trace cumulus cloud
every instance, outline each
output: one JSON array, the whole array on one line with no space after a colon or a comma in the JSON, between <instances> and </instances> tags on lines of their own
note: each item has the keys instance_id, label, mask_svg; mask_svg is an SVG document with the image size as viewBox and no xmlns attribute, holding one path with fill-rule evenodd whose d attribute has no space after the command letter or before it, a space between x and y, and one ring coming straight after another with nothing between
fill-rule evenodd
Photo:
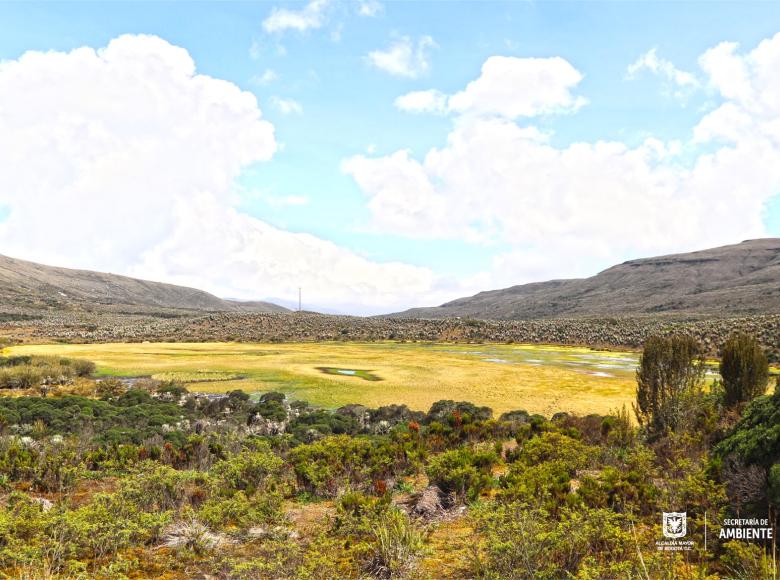
<instances>
[{"instance_id":1,"label":"cumulus cloud","mask_svg":"<svg viewBox=\"0 0 780 580\"><path fill-rule=\"evenodd\" d=\"M414 91L398 97L395 99L394 103L397 108L404 111L416 113L443 113L447 112L447 96L440 91L433 89L428 90Z\"/></svg>"},{"instance_id":2,"label":"cumulus cloud","mask_svg":"<svg viewBox=\"0 0 780 580\"><path fill-rule=\"evenodd\" d=\"M396 308L411 295L430 292L435 283L435 277L429 270L400 263L376 263L309 234L283 231L217 202L210 196L205 195L174 205L175 228L166 239L144 254L141 262L130 271L134 274L169 279L191 286L202 287L206 285L221 296L256 297L261 289L270 296L283 297L297 296L297 287L304 287L309 301L339 309L376 311ZM219 264L219 277L204 271L204 264Z\"/></svg>"},{"instance_id":3,"label":"cumulus cloud","mask_svg":"<svg viewBox=\"0 0 780 580\"><path fill-rule=\"evenodd\" d=\"M629 65L627 69L627 78L632 79L637 78L641 72L646 70L655 75L662 77L665 82L665 91L679 99L685 99L701 85L694 74L679 69L671 62L658 56L656 48L653 48L638 57L636 61Z\"/></svg>"},{"instance_id":4,"label":"cumulus cloud","mask_svg":"<svg viewBox=\"0 0 780 580\"><path fill-rule=\"evenodd\" d=\"M562 59L488 59L480 77L446 101L453 124L444 146L431 149L419 159L404 150L380 157L357 155L342 162L343 171L352 176L367 197L374 230L418 238L461 239L510 247L493 261L491 278L497 286L553 277L593 274L596 269L629 258L731 243L765 234L762 217L765 205L780 189L780 78L775 74L780 66L780 34L742 55L734 44L722 44L705 53L699 62L710 86L719 93L723 104L699 120L686 143L649 139L635 147L616 141L577 142L559 147L529 121L518 122L518 118L576 109L581 101L570 92L582 75ZM441 112L443 99L436 91L402 96L395 104L406 110Z\"/></svg>"},{"instance_id":5,"label":"cumulus cloud","mask_svg":"<svg viewBox=\"0 0 780 580\"><path fill-rule=\"evenodd\" d=\"M294 10L286 8L273 7L269 16L262 23L263 29L268 33L281 33L291 30L299 32L305 32L309 30L321 28L325 23L326 10L330 4L330 0L312 0L300 10Z\"/></svg>"},{"instance_id":6,"label":"cumulus cloud","mask_svg":"<svg viewBox=\"0 0 780 580\"><path fill-rule=\"evenodd\" d=\"M480 76L468 84L465 89L449 96L435 89L411 92L397 98L394 103L398 109L416 113L425 112L441 113L450 112L473 115L495 115L512 119L555 113L573 112L587 103L583 96L576 96L571 92L584 77L569 62L561 58L525 58L493 56L486 60L482 67Z\"/></svg>"},{"instance_id":7,"label":"cumulus cloud","mask_svg":"<svg viewBox=\"0 0 780 580\"><path fill-rule=\"evenodd\" d=\"M407 36L399 38L390 44L387 49L371 51L366 57L367 62L374 67L395 76L410 78L416 78L428 72L430 68L430 50L437 46L432 37L426 35L419 38L416 43Z\"/></svg>"},{"instance_id":8,"label":"cumulus cloud","mask_svg":"<svg viewBox=\"0 0 780 580\"><path fill-rule=\"evenodd\" d=\"M702 69L706 72L709 86L718 92L725 102L705 116L696 128L695 134L697 141L724 140L738 146L746 142L757 143L761 142L768 146L780 144L780 79L776 73L780 68L780 32L770 39L763 40L753 51L743 55L737 53L738 45L734 43L722 43L704 53L699 60Z\"/></svg>"},{"instance_id":9,"label":"cumulus cloud","mask_svg":"<svg viewBox=\"0 0 780 580\"><path fill-rule=\"evenodd\" d=\"M511 119L534 116L542 114L574 111L586 103L585 97L576 97L570 92L584 77L567 61L559 57L547 58L522 58L498 56L492 56L483 64L480 77L469 83L465 89L452 96L447 103L450 109L457 112L472 112L498 115Z\"/></svg>"},{"instance_id":10,"label":"cumulus cloud","mask_svg":"<svg viewBox=\"0 0 780 580\"><path fill-rule=\"evenodd\" d=\"M245 167L270 160L277 148L273 126L264 119L255 97L229 82L197 73L189 52L154 36L126 36L113 39L104 49L79 48L69 52L27 52L17 60L0 62L0 207L8 208L8 215L0 224L0 247L5 254L46 263L115 272L195 286L230 297L253 298L295 296L299 285L308 289L309 302L346 310L359 303L369 310L390 310L409 303L413 294L429 292L436 283L430 270L397 263L376 263L315 236L286 232L237 210L236 179Z\"/></svg>"}]
</instances>

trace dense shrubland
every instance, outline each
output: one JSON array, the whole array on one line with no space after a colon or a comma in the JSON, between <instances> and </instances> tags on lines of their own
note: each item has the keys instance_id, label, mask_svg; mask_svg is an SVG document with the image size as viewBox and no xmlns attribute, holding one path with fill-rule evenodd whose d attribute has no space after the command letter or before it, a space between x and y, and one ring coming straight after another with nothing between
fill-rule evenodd
<instances>
[{"instance_id":1,"label":"dense shrubland","mask_svg":"<svg viewBox=\"0 0 780 580\"><path fill-rule=\"evenodd\" d=\"M751 342L741 337L723 363L723 382L706 389L702 379L702 347L686 336L649 339L637 375L636 423L625 407L607 416L531 415L520 409L495 418L489 409L465 402L439 401L426 413L395 405L372 410L355 404L329 412L272 392L255 398L236 390L223 397L194 395L174 382L142 381L129 386L115 379L91 380L91 366L55 359L2 360L0 368L39 368L37 382L0 399L0 567L4 576L22 578L216 577L221 578L632 578L713 577L762 578L777 574L766 543L718 540L718 530L726 517L771 517L775 526L780 502L780 393L765 394L765 375L754 368L761 358ZM656 548L663 511L686 511L691 552L660 552ZM41 396L31 394L50 379L63 382ZM706 554L703 533L705 511L710 529Z\"/></svg>"},{"instance_id":2,"label":"dense shrubland","mask_svg":"<svg viewBox=\"0 0 780 580\"><path fill-rule=\"evenodd\" d=\"M11 357L0 357L0 389L22 389L43 386L62 385L71 384L76 378L89 376L95 371L95 364L88 361L48 356L13 356Z\"/></svg>"},{"instance_id":3,"label":"dense shrubland","mask_svg":"<svg viewBox=\"0 0 780 580\"><path fill-rule=\"evenodd\" d=\"M688 318L654 315L632 317L512 320L444 319L438 320L374 317L331 316L312 313L265 314L239 313L181 314L136 314L117 312L34 311L35 318L0 319L0 340L30 342L53 341L76 342L138 342L142 341L199 342L224 341L256 342L341 341L363 341L396 340L400 341L515 342L640 348L650 336L661 335L686 334L696 339L708 355L717 355L728 337L737 330L755 336L773 362L780 362L780 314L717 318Z\"/></svg>"}]
</instances>

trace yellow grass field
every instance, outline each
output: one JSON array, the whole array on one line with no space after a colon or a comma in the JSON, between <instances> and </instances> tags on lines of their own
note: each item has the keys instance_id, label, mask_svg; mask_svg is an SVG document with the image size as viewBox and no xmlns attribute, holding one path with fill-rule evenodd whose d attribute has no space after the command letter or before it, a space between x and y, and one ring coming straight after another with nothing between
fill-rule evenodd
<instances>
[{"instance_id":1,"label":"yellow grass field","mask_svg":"<svg viewBox=\"0 0 780 580\"><path fill-rule=\"evenodd\" d=\"M497 413L518 409L549 415L555 412L606 413L632 401L635 390L634 370L637 354L591 350L586 348L530 345L466 345L386 342L382 343L303 343L281 344L207 343L159 343L56 345L27 345L8 348L3 354L45 354L89 359L95 362L101 375L144 376L182 381L192 391L223 392L239 388L250 393L277 390L324 407L337 407L351 402L373 407L392 404L405 404L414 409L427 410L433 402L442 399L465 400L490 407Z\"/></svg>"}]
</instances>

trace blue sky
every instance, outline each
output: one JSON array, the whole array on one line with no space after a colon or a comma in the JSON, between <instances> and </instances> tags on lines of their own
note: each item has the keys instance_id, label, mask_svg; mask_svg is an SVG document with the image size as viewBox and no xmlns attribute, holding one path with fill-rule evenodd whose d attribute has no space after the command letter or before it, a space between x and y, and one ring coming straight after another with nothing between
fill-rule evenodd
<instances>
[{"instance_id":1,"label":"blue sky","mask_svg":"<svg viewBox=\"0 0 780 580\"><path fill-rule=\"evenodd\" d=\"M643 252L686 250L739 240L742 233L780 236L780 204L772 175L757 184L750 201L763 208L760 228L752 216L741 216L732 234L679 236L679 243L633 243L608 251L603 248L621 237L582 240L589 253L561 261L561 251L545 253L544 235L567 238L566 224L525 237L513 235L523 222L501 223L500 211L494 211L479 224L463 223L462 233L442 227L439 234L426 235L426 217L400 228L383 213L394 207L377 185L365 186L357 172L345 169L344 161L359 156L375 161L405 150L419 164L430 150L446 150L460 123L469 123L469 113L414 114L395 105L398 96L430 89L452 96L480 77L482 65L492 56L565 60L582 78L564 89L588 102L566 111L510 117L512 124L544 132L547 145L561 151L576 143L611 142L638 149L651 137L663 143L682 143L672 166L681 171L724 145L719 140L688 146L701 119L729 100L702 70L701 55L724 42L736 42L741 56L780 31L780 7L774 3L397 2L371 3L363 16L360 3L330 1L309 8L316 22L304 30L264 25L276 11L305 13L307 3L242 2L186 3L0 3L0 60L15 61L28 51L68 52L83 46L99 49L124 34L154 35L188 52L200 74L227 81L255 95L264 118L272 123L277 150L270 158L244 163L231 181L231 208L283 231L310 234L378 264L396 262L426 270L431 278L426 289L405 296L394 290L372 289L386 298L363 308L353 296L346 304L334 299L338 290L313 301L323 307L360 312L431 303L481 288L529 281L536 278L591 274L619 259L640 257ZM154 268L123 257L113 269L201 285L223 294L249 296L251 284L232 286L216 279L198 278L174 266ZM371 63L371 51L384 51L400 43L421 54L418 71L400 75ZM697 78L693 88L680 85L645 65L631 75L628 68L653 49L658 60ZM63 258L40 247L21 243L17 236L12 246L29 258ZM458 195L460 183L443 183L437 191L454 206L467 201ZM585 182L572 198L599 197L601 185ZM98 268L107 264L85 251L71 264ZM14 216L14 199L0 203L0 220ZM269 292L271 297L286 299L294 281ZM569 243L576 243L590 228L574 229ZM517 86L518 95L534 87ZM727 222L712 221L722 231ZM350 292L364 283L357 278Z\"/></svg>"}]
</instances>

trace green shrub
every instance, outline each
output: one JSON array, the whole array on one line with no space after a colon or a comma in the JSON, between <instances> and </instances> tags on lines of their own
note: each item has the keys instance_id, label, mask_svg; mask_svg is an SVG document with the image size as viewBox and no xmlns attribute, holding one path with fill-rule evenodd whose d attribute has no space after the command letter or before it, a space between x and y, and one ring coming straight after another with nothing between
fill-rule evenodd
<instances>
[{"instance_id":1,"label":"green shrub","mask_svg":"<svg viewBox=\"0 0 780 580\"><path fill-rule=\"evenodd\" d=\"M549 461L560 461L569 471L573 472L578 469L583 469L593 460L596 454L596 449L566 435L554 432L546 432L524 443L517 454L517 460L529 465L536 465Z\"/></svg>"},{"instance_id":2,"label":"green shrub","mask_svg":"<svg viewBox=\"0 0 780 580\"><path fill-rule=\"evenodd\" d=\"M200 507L197 513L199 519L213 529L239 528L243 529L270 523L279 523L283 522L282 497L274 492L264 492L248 497L242 490L227 497L213 497L205 501Z\"/></svg>"},{"instance_id":3,"label":"green shrub","mask_svg":"<svg viewBox=\"0 0 780 580\"><path fill-rule=\"evenodd\" d=\"M400 473L408 463L404 457L399 457L396 448L386 439L358 436L336 435L308 444L297 446L290 454L290 459L299 484L304 490L326 497L335 496L340 488L369 489L375 480L383 480L393 474Z\"/></svg>"},{"instance_id":4,"label":"green shrub","mask_svg":"<svg viewBox=\"0 0 780 580\"><path fill-rule=\"evenodd\" d=\"M384 578L406 578L414 570L417 558L424 552L424 534L417 530L406 514L397 509L392 509L379 517L372 534L372 553L367 568L375 577Z\"/></svg>"},{"instance_id":5,"label":"green shrub","mask_svg":"<svg viewBox=\"0 0 780 580\"><path fill-rule=\"evenodd\" d=\"M473 449L465 447L459 449L447 451L431 458L426 470L431 483L437 486L446 494L454 494L459 498L473 500L477 498L479 494L491 487L493 482L492 468L501 461L493 449Z\"/></svg>"},{"instance_id":6,"label":"green shrub","mask_svg":"<svg viewBox=\"0 0 780 580\"><path fill-rule=\"evenodd\" d=\"M606 467L595 476L587 474L581 478L577 494L589 508L608 508L618 512L627 513L640 513L648 515L656 513L656 502L659 492L647 475L633 470L627 471L611 467Z\"/></svg>"},{"instance_id":7,"label":"green shrub","mask_svg":"<svg viewBox=\"0 0 780 580\"><path fill-rule=\"evenodd\" d=\"M469 402L457 402L450 400L442 400L434 403L430 409L425 419L427 423L436 422L458 426L470 423L476 421L484 421L492 418L492 410L486 406L479 407Z\"/></svg>"},{"instance_id":8,"label":"green shrub","mask_svg":"<svg viewBox=\"0 0 780 580\"><path fill-rule=\"evenodd\" d=\"M715 455L722 458L733 454L745 464L755 463L768 467L780 460L780 397L777 393L772 396L766 395L755 399L746 407L740 420L726 438L715 447Z\"/></svg>"},{"instance_id":9,"label":"green shrub","mask_svg":"<svg viewBox=\"0 0 780 580\"><path fill-rule=\"evenodd\" d=\"M482 503L473 510L471 518L481 535L480 556L475 563L475 574L480 577L493 579L516 578L553 579L575 577L586 569L588 578L642 577L640 565L635 556L636 551L627 521L624 517L609 510L565 509L558 519L544 510L525 503L495 504Z\"/></svg>"},{"instance_id":10,"label":"green shrub","mask_svg":"<svg viewBox=\"0 0 780 580\"><path fill-rule=\"evenodd\" d=\"M284 461L273 453L266 444L254 450L245 450L215 464L210 471L218 488L226 492L237 491L243 491L250 495L263 488L268 478L282 470Z\"/></svg>"},{"instance_id":11,"label":"green shrub","mask_svg":"<svg viewBox=\"0 0 780 580\"><path fill-rule=\"evenodd\" d=\"M768 360L766 356L755 337L741 332L730 336L723 349L719 370L723 380L724 396L724 402L726 406L733 407L741 403L747 402L766 393L769 376Z\"/></svg>"},{"instance_id":12,"label":"green shrub","mask_svg":"<svg viewBox=\"0 0 780 580\"><path fill-rule=\"evenodd\" d=\"M686 430L690 426L691 412L697 406L702 394L705 365L703 350L696 340L686 335L675 335L669 337L651 336L645 343L636 373L637 379L637 397L635 412L639 423L646 428L651 436L663 435L668 431Z\"/></svg>"},{"instance_id":13,"label":"green shrub","mask_svg":"<svg viewBox=\"0 0 780 580\"><path fill-rule=\"evenodd\" d=\"M76 376L83 377L87 377L92 375L95 371L96 367L95 363L87 360L79 359L75 359L71 364Z\"/></svg>"}]
</instances>

